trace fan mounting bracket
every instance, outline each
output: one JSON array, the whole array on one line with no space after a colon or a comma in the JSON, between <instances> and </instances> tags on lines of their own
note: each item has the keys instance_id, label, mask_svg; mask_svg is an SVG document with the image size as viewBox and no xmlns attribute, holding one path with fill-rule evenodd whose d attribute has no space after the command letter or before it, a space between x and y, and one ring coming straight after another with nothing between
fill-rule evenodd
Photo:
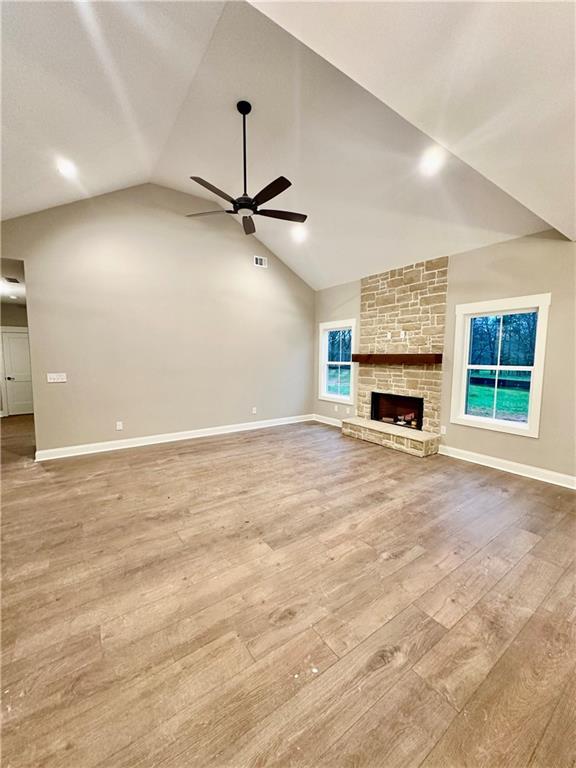
<instances>
[{"instance_id":1,"label":"fan mounting bracket","mask_svg":"<svg viewBox=\"0 0 576 768\"><path fill-rule=\"evenodd\" d=\"M252 106L250 102L243 100L237 102L237 108L238 112L242 115L247 115L252 111Z\"/></svg>"}]
</instances>

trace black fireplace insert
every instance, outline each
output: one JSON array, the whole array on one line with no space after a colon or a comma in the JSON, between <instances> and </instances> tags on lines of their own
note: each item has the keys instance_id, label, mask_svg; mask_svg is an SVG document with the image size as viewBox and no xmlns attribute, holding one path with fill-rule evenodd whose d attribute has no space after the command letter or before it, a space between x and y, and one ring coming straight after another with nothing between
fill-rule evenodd
<instances>
[{"instance_id":1,"label":"black fireplace insert","mask_svg":"<svg viewBox=\"0 0 576 768\"><path fill-rule=\"evenodd\" d=\"M395 424L414 429L422 430L423 418L424 399L423 398L377 392L371 392L371 419L381 422Z\"/></svg>"}]
</instances>

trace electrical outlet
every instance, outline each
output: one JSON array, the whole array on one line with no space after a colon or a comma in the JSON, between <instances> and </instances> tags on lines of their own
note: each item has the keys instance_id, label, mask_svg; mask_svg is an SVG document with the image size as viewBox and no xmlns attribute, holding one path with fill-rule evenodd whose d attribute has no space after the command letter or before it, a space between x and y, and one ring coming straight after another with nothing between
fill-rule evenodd
<instances>
[{"instance_id":1,"label":"electrical outlet","mask_svg":"<svg viewBox=\"0 0 576 768\"><path fill-rule=\"evenodd\" d=\"M337 412L338 412L338 405L334 405L334 411Z\"/></svg>"},{"instance_id":2,"label":"electrical outlet","mask_svg":"<svg viewBox=\"0 0 576 768\"><path fill-rule=\"evenodd\" d=\"M116 431L122 431L123 429L123 422L121 421L116 421L116 423L115 427Z\"/></svg>"},{"instance_id":3,"label":"electrical outlet","mask_svg":"<svg viewBox=\"0 0 576 768\"><path fill-rule=\"evenodd\" d=\"M440 429L441 436L446 434L446 426L442 425Z\"/></svg>"},{"instance_id":4,"label":"electrical outlet","mask_svg":"<svg viewBox=\"0 0 576 768\"><path fill-rule=\"evenodd\" d=\"M252 411L251 411L254 416L257 412L257 407L252 407Z\"/></svg>"},{"instance_id":5,"label":"electrical outlet","mask_svg":"<svg viewBox=\"0 0 576 768\"><path fill-rule=\"evenodd\" d=\"M346 415L350 415L351 409L348 407L346 407Z\"/></svg>"},{"instance_id":6,"label":"electrical outlet","mask_svg":"<svg viewBox=\"0 0 576 768\"><path fill-rule=\"evenodd\" d=\"M406 335L406 331L405 330L401 330L400 335L400 337L402 340L405 339Z\"/></svg>"}]
</instances>

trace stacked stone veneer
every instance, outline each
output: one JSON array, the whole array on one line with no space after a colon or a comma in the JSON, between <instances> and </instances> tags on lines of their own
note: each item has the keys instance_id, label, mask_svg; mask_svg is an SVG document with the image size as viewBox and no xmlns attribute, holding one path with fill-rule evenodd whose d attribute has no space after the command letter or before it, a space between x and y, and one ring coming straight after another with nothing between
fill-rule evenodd
<instances>
[{"instance_id":1,"label":"stacked stone veneer","mask_svg":"<svg viewBox=\"0 0 576 768\"><path fill-rule=\"evenodd\" d=\"M448 258L444 257L392 270L365 278L361 283L360 353L442 353L444 343ZM357 415L368 420L371 415L371 391L378 391L424 398L423 431L439 434L442 366L438 365L360 365L358 378Z\"/></svg>"},{"instance_id":2,"label":"stacked stone veneer","mask_svg":"<svg viewBox=\"0 0 576 768\"><path fill-rule=\"evenodd\" d=\"M438 453L440 436L428 437L424 440L415 440L408 434L404 435L382 432L369 426L356 424L352 419L342 421L342 431L344 435L360 439L416 456L423 457ZM414 431L406 429L407 433Z\"/></svg>"}]
</instances>

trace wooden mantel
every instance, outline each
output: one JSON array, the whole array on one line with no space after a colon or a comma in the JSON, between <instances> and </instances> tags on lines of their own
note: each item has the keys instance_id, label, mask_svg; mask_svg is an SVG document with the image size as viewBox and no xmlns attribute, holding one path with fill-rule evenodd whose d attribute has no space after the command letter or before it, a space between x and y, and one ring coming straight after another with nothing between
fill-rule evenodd
<instances>
[{"instance_id":1,"label":"wooden mantel","mask_svg":"<svg viewBox=\"0 0 576 768\"><path fill-rule=\"evenodd\" d=\"M352 354L352 362L356 362L367 365L432 365L442 363L443 353L416 353L382 354Z\"/></svg>"}]
</instances>

